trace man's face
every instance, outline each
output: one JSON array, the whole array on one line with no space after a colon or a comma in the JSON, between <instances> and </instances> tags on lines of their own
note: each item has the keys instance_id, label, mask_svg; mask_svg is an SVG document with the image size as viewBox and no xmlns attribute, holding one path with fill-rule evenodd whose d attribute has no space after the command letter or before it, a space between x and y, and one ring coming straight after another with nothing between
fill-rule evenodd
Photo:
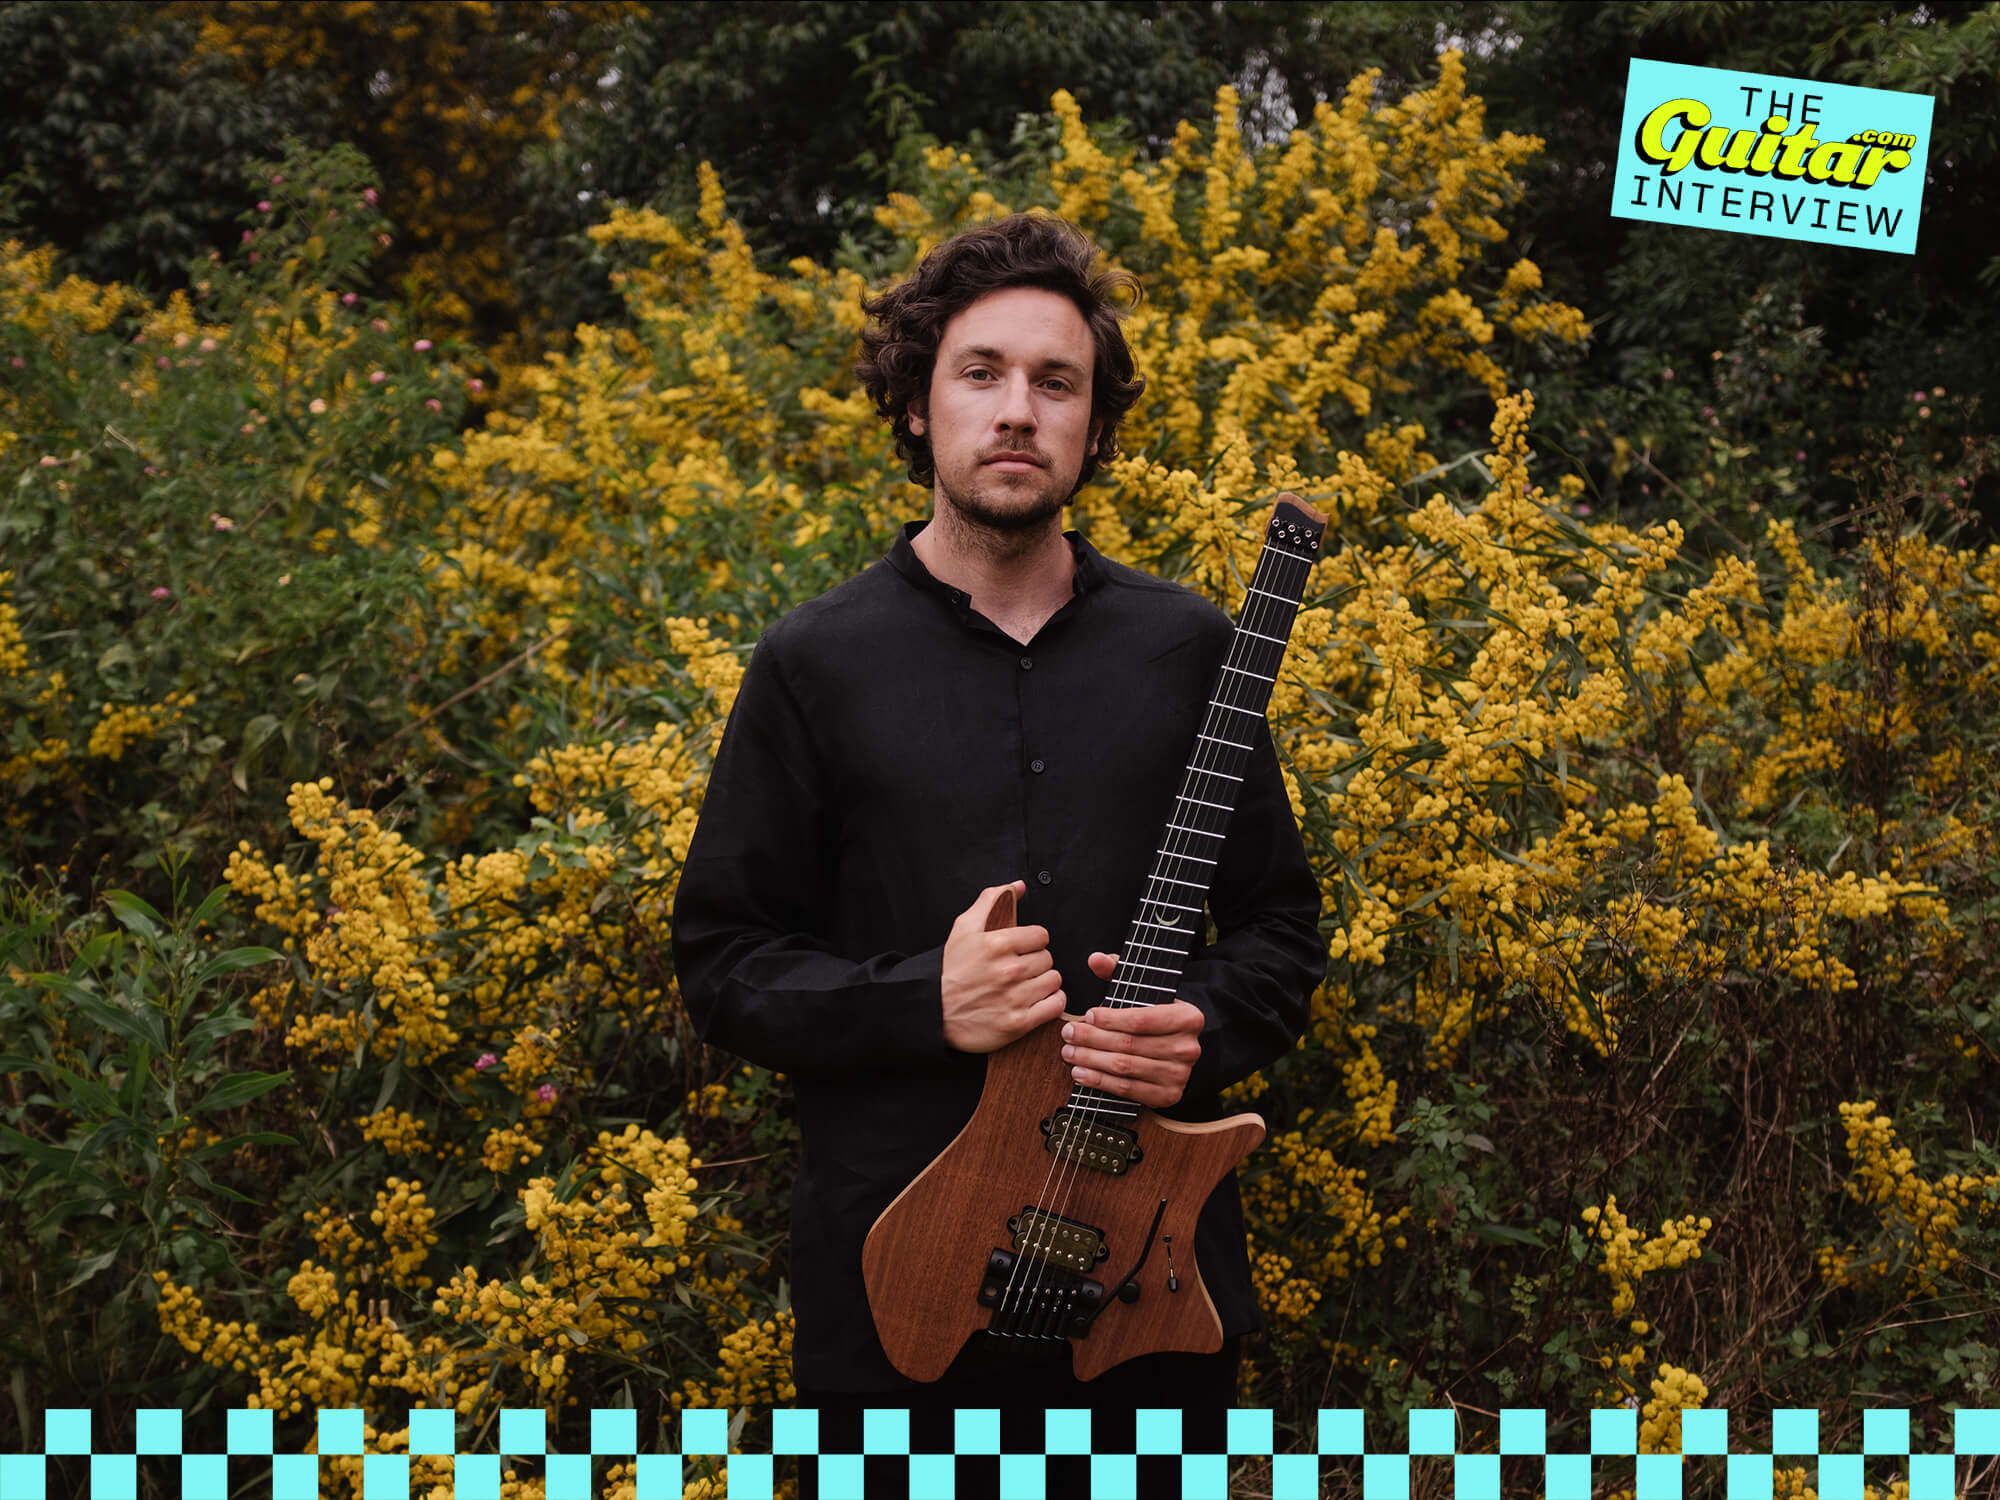
<instances>
[{"instance_id":1,"label":"man's face","mask_svg":"<svg viewBox=\"0 0 2000 1500\"><path fill-rule=\"evenodd\" d=\"M1093 344L1085 317L1067 297L1039 288L1010 288L990 293L955 314L944 328L926 402L911 409L911 430L931 441L938 503L951 505L963 520L994 530L1016 532L1032 529L1058 516L1074 489L1086 454L1094 448L1097 426L1091 421Z\"/></svg>"}]
</instances>

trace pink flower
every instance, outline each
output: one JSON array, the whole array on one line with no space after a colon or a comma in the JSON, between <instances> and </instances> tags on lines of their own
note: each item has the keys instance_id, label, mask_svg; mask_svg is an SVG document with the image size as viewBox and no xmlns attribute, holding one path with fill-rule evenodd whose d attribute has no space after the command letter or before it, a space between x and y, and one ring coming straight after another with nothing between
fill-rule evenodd
<instances>
[{"instance_id":1,"label":"pink flower","mask_svg":"<svg viewBox=\"0 0 2000 1500\"><path fill-rule=\"evenodd\" d=\"M326 217L327 222L333 222L337 221L339 216L336 210L328 210Z\"/></svg>"},{"instance_id":2,"label":"pink flower","mask_svg":"<svg viewBox=\"0 0 2000 1500\"><path fill-rule=\"evenodd\" d=\"M386 380L386 375L384 371L378 369L371 372L368 378L371 384L380 384Z\"/></svg>"},{"instance_id":3,"label":"pink flower","mask_svg":"<svg viewBox=\"0 0 2000 1500\"><path fill-rule=\"evenodd\" d=\"M218 346L216 340L211 337L204 337L198 346L201 352L205 353L214 352Z\"/></svg>"},{"instance_id":4,"label":"pink flower","mask_svg":"<svg viewBox=\"0 0 2000 1500\"><path fill-rule=\"evenodd\" d=\"M212 512L209 518L212 528L218 532L228 532L235 530L235 524L230 517Z\"/></svg>"},{"instance_id":5,"label":"pink flower","mask_svg":"<svg viewBox=\"0 0 2000 1500\"><path fill-rule=\"evenodd\" d=\"M468 381L468 387L474 394L482 392L484 389L483 381L477 378L474 378Z\"/></svg>"},{"instance_id":6,"label":"pink flower","mask_svg":"<svg viewBox=\"0 0 2000 1500\"><path fill-rule=\"evenodd\" d=\"M1804 462L1807 458L1807 453L1803 450L1799 450L1795 452L1795 462Z\"/></svg>"},{"instance_id":7,"label":"pink flower","mask_svg":"<svg viewBox=\"0 0 2000 1500\"><path fill-rule=\"evenodd\" d=\"M425 406L433 412L441 412L441 401L436 398L426 399Z\"/></svg>"},{"instance_id":8,"label":"pink flower","mask_svg":"<svg viewBox=\"0 0 2000 1500\"><path fill-rule=\"evenodd\" d=\"M327 410L326 402L321 398L314 398L309 404L308 411L315 415L322 414Z\"/></svg>"},{"instance_id":9,"label":"pink flower","mask_svg":"<svg viewBox=\"0 0 2000 1500\"><path fill-rule=\"evenodd\" d=\"M413 347L416 352L427 352L431 350L433 346L432 341L426 338L421 338L415 341Z\"/></svg>"},{"instance_id":10,"label":"pink flower","mask_svg":"<svg viewBox=\"0 0 2000 1500\"><path fill-rule=\"evenodd\" d=\"M389 325L386 320L379 317L371 320L371 326L378 332L385 333L389 331Z\"/></svg>"},{"instance_id":11,"label":"pink flower","mask_svg":"<svg viewBox=\"0 0 2000 1500\"><path fill-rule=\"evenodd\" d=\"M1577 502L1574 507L1575 513L1581 516L1586 516L1592 513L1592 507L1587 503L1581 502Z\"/></svg>"},{"instance_id":12,"label":"pink flower","mask_svg":"<svg viewBox=\"0 0 2000 1500\"><path fill-rule=\"evenodd\" d=\"M59 460L53 456L45 455L40 460L40 466L45 468L58 466Z\"/></svg>"},{"instance_id":13,"label":"pink flower","mask_svg":"<svg viewBox=\"0 0 2000 1500\"><path fill-rule=\"evenodd\" d=\"M282 184L284 179L282 174L273 174L269 180L274 185Z\"/></svg>"},{"instance_id":14,"label":"pink flower","mask_svg":"<svg viewBox=\"0 0 2000 1500\"><path fill-rule=\"evenodd\" d=\"M161 369L170 369L172 364L171 360L166 356L163 355L156 358L156 366Z\"/></svg>"},{"instance_id":15,"label":"pink flower","mask_svg":"<svg viewBox=\"0 0 2000 1500\"><path fill-rule=\"evenodd\" d=\"M340 300L344 306L352 307L357 302L358 298L356 293L350 291L342 295Z\"/></svg>"},{"instance_id":16,"label":"pink flower","mask_svg":"<svg viewBox=\"0 0 2000 1500\"><path fill-rule=\"evenodd\" d=\"M392 237L386 233L379 233L375 237L379 248L386 249L392 244Z\"/></svg>"},{"instance_id":17,"label":"pink flower","mask_svg":"<svg viewBox=\"0 0 2000 1500\"><path fill-rule=\"evenodd\" d=\"M260 256L258 252L252 251L248 257L249 264L255 264L259 262Z\"/></svg>"},{"instance_id":18,"label":"pink flower","mask_svg":"<svg viewBox=\"0 0 2000 1500\"><path fill-rule=\"evenodd\" d=\"M143 472L150 476L156 475L159 471L152 465L149 464L144 466Z\"/></svg>"},{"instance_id":19,"label":"pink flower","mask_svg":"<svg viewBox=\"0 0 2000 1500\"><path fill-rule=\"evenodd\" d=\"M1912 396L1912 401L1921 402L1927 399L1926 393L1921 389L1914 392Z\"/></svg>"},{"instance_id":20,"label":"pink flower","mask_svg":"<svg viewBox=\"0 0 2000 1500\"><path fill-rule=\"evenodd\" d=\"M482 1072L496 1066L498 1062L497 1056L489 1051L480 1055L474 1065L476 1071Z\"/></svg>"},{"instance_id":21,"label":"pink flower","mask_svg":"<svg viewBox=\"0 0 2000 1500\"><path fill-rule=\"evenodd\" d=\"M1670 368L1663 369L1663 378L1671 381L1674 377L1674 371Z\"/></svg>"},{"instance_id":22,"label":"pink flower","mask_svg":"<svg viewBox=\"0 0 2000 1500\"><path fill-rule=\"evenodd\" d=\"M376 189L371 187L364 189L362 195L363 201L372 206L378 203L378 194Z\"/></svg>"},{"instance_id":23,"label":"pink flower","mask_svg":"<svg viewBox=\"0 0 2000 1500\"><path fill-rule=\"evenodd\" d=\"M253 242L257 231L249 229L245 229L242 233L241 243L246 244Z\"/></svg>"},{"instance_id":24,"label":"pink flower","mask_svg":"<svg viewBox=\"0 0 2000 1500\"><path fill-rule=\"evenodd\" d=\"M25 359L17 355L10 358L10 365L14 368L18 369L25 368Z\"/></svg>"},{"instance_id":25,"label":"pink flower","mask_svg":"<svg viewBox=\"0 0 2000 1500\"><path fill-rule=\"evenodd\" d=\"M171 590L165 586L157 586L151 590L151 597L158 599L163 599L171 596Z\"/></svg>"},{"instance_id":26,"label":"pink flower","mask_svg":"<svg viewBox=\"0 0 2000 1500\"><path fill-rule=\"evenodd\" d=\"M273 206L269 200L260 200L257 205L258 211L264 213L271 213Z\"/></svg>"},{"instance_id":27,"label":"pink flower","mask_svg":"<svg viewBox=\"0 0 2000 1500\"><path fill-rule=\"evenodd\" d=\"M554 1086L550 1084L544 1084L537 1089L537 1096L542 1102L553 1103L558 1095Z\"/></svg>"}]
</instances>

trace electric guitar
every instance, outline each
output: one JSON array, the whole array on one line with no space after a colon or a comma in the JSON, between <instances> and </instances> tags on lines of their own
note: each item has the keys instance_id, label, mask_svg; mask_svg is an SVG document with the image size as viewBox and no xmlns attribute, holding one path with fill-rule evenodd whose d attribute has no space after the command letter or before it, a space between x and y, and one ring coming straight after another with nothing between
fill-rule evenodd
<instances>
[{"instance_id":1,"label":"electric guitar","mask_svg":"<svg viewBox=\"0 0 2000 1500\"><path fill-rule=\"evenodd\" d=\"M1072 1346L1074 1374L1087 1381L1125 1359L1160 1351L1214 1352L1223 1343L1222 1327L1194 1260L1196 1216L1215 1186L1265 1138L1265 1122L1252 1112L1200 1124L1177 1121L1103 1090L1074 1085L1061 1058L1060 1017L990 1054L980 1103L959 1136L879 1215L863 1246L864 1279L878 1333L890 1363L911 1380L936 1381L975 1333ZM1239 619L1106 997L1110 1006L1169 1003L1203 920L1204 899L1311 568L1328 519L1290 493L1278 496ZM995 906L988 930L1014 925L1015 903L1010 891Z\"/></svg>"}]
</instances>

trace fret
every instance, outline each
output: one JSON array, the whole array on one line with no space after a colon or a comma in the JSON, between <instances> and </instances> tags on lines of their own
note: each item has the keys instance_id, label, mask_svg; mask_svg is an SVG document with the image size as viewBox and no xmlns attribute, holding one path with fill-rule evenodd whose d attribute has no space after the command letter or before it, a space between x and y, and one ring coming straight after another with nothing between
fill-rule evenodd
<instances>
[{"instance_id":1,"label":"fret","mask_svg":"<svg viewBox=\"0 0 2000 1500\"><path fill-rule=\"evenodd\" d=\"M1225 836L1221 833L1208 831L1176 824L1169 822L1166 826L1172 830L1195 834L1220 840Z\"/></svg>"},{"instance_id":2,"label":"fret","mask_svg":"<svg viewBox=\"0 0 2000 1500\"><path fill-rule=\"evenodd\" d=\"M1240 783L1244 779L1240 776L1209 768L1190 765L1187 769L1192 773L1214 776L1234 782ZM1235 742L1222 741L1222 743L1234 744ZM1240 745L1235 748L1249 748ZM1205 738L1209 736L1200 736Z\"/></svg>"},{"instance_id":3,"label":"fret","mask_svg":"<svg viewBox=\"0 0 2000 1500\"><path fill-rule=\"evenodd\" d=\"M1233 812L1233 808L1229 805L1210 802L1182 794L1177 800L1196 804L1221 810L1227 813Z\"/></svg>"},{"instance_id":4,"label":"fret","mask_svg":"<svg viewBox=\"0 0 2000 1500\"><path fill-rule=\"evenodd\" d=\"M1284 638L1272 637L1251 629L1246 626L1238 626L1240 633L1284 647L1288 645L1288 641Z\"/></svg>"},{"instance_id":5,"label":"fret","mask_svg":"<svg viewBox=\"0 0 2000 1500\"><path fill-rule=\"evenodd\" d=\"M1203 910L1199 907L1191 907L1183 906L1157 899L1143 898L1142 905L1158 907L1198 914ZM1160 926L1164 924L1144 923L1149 926ZM1170 927L1165 930L1180 930Z\"/></svg>"},{"instance_id":6,"label":"fret","mask_svg":"<svg viewBox=\"0 0 2000 1500\"><path fill-rule=\"evenodd\" d=\"M1129 949L1141 949L1161 953L1166 953L1179 957L1187 957L1185 950L1175 947L1130 940L1124 946ZM1137 925L1156 926L1159 924L1142 923ZM1176 974L1181 971L1173 970Z\"/></svg>"},{"instance_id":7,"label":"fret","mask_svg":"<svg viewBox=\"0 0 2000 1500\"><path fill-rule=\"evenodd\" d=\"M1114 980L1113 983L1123 983L1131 987L1151 990L1161 993L1176 995L1177 991L1169 987L1147 984L1136 981L1122 981Z\"/></svg>"},{"instance_id":8,"label":"fret","mask_svg":"<svg viewBox=\"0 0 2000 1500\"><path fill-rule=\"evenodd\" d=\"M1185 881L1161 875L1152 875L1150 879L1186 886L1193 889L1205 890L1206 886L1199 883ZM1168 903L1155 902L1154 905L1163 905ZM1175 908L1185 910L1191 910L1191 908Z\"/></svg>"},{"instance_id":9,"label":"fret","mask_svg":"<svg viewBox=\"0 0 2000 1500\"><path fill-rule=\"evenodd\" d=\"M1263 714L1260 710L1245 708L1218 700L1209 700L1210 706L1226 708L1254 718L1262 718Z\"/></svg>"},{"instance_id":10,"label":"fret","mask_svg":"<svg viewBox=\"0 0 2000 1500\"><path fill-rule=\"evenodd\" d=\"M1247 751L1251 748L1249 745L1236 742L1202 733L1197 735L1198 739L1208 740L1214 743L1227 745L1234 749ZM1231 777L1230 779L1241 781L1241 777ZM1227 774L1215 772L1209 774Z\"/></svg>"},{"instance_id":11,"label":"fret","mask_svg":"<svg viewBox=\"0 0 2000 1500\"><path fill-rule=\"evenodd\" d=\"M1142 963L1127 959L1121 959L1118 966L1119 973L1128 968L1143 969L1153 972L1166 973L1178 977L1182 972L1179 968Z\"/></svg>"},{"instance_id":12,"label":"fret","mask_svg":"<svg viewBox=\"0 0 2000 1500\"><path fill-rule=\"evenodd\" d=\"M1134 926L1152 928L1159 931L1171 932L1184 937L1192 935L1187 930L1173 925L1150 922L1140 919L1135 919ZM1155 907L1169 904L1156 901L1142 901L1142 905ZM1157 946L1136 943L1131 946ZM1178 949L1163 949L1160 951L1183 951Z\"/></svg>"},{"instance_id":13,"label":"fret","mask_svg":"<svg viewBox=\"0 0 2000 1500\"><path fill-rule=\"evenodd\" d=\"M1275 677L1268 676L1229 666L1225 664L1221 667L1222 671L1247 676L1269 683L1275 683Z\"/></svg>"},{"instance_id":14,"label":"fret","mask_svg":"<svg viewBox=\"0 0 2000 1500\"><path fill-rule=\"evenodd\" d=\"M1298 600L1258 588L1252 585L1246 585L1247 591L1253 594L1260 594L1265 597L1277 600L1288 608L1297 609Z\"/></svg>"},{"instance_id":15,"label":"fret","mask_svg":"<svg viewBox=\"0 0 2000 1500\"><path fill-rule=\"evenodd\" d=\"M1210 858L1206 858L1176 851L1167 851L1163 849L1156 849L1155 853L1174 858L1192 860L1213 866L1217 860Z\"/></svg>"}]
</instances>

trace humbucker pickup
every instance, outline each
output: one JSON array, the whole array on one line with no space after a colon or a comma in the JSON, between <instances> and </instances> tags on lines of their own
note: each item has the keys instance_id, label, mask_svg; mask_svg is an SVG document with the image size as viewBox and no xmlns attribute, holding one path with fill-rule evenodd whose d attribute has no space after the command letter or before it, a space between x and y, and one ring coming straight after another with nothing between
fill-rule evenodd
<instances>
[{"instance_id":1,"label":"humbucker pickup","mask_svg":"<svg viewBox=\"0 0 2000 1500\"><path fill-rule=\"evenodd\" d=\"M1136 1133L1123 1127L1101 1123L1072 1108L1063 1107L1040 1123L1047 1149L1061 1160L1116 1176L1122 1176L1143 1158Z\"/></svg>"}]
</instances>

